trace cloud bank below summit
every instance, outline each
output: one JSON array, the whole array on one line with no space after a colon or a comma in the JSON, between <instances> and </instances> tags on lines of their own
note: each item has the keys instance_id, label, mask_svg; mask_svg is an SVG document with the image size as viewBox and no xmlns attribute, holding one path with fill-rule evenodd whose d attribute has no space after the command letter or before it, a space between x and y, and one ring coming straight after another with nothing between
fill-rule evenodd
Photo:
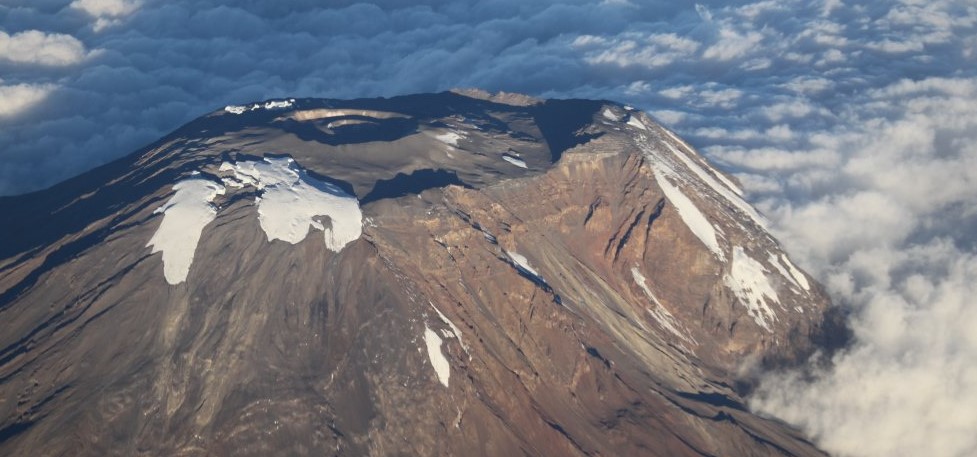
<instances>
[{"instance_id":1,"label":"cloud bank below summit","mask_svg":"<svg viewBox=\"0 0 977 457\"><path fill-rule=\"evenodd\" d=\"M792 373L769 374L752 400L752 407L798 424L826 449L839 455L866 456L900 455L961 456L977 454L977 366L977 302L977 35L977 6L965 0L851 2L776 0L750 2L685 4L608 0L551 5L513 1L343 3L325 10L312 0L288 1L288 8L265 2L82 0L9 0L0 9L0 195L39 189L139 148L197 116L226 105L287 96L346 97L385 96L469 86L546 96L616 99L648 111L738 177L795 258L825 284L836 302L851 309L856 343L833 360L833 368L809 378Z\"/></svg>"}]
</instances>

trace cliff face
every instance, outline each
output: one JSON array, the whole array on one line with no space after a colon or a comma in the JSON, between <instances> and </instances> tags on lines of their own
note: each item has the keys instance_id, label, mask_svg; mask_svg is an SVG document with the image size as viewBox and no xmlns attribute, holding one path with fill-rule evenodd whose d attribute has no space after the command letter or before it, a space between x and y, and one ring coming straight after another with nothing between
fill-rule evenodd
<instances>
[{"instance_id":1,"label":"cliff face","mask_svg":"<svg viewBox=\"0 0 977 457\"><path fill-rule=\"evenodd\" d=\"M817 285L792 264L732 183L680 140L641 113L613 103L594 101L540 101L520 96L446 93L371 100L291 100L228 108L196 120L141 152L42 192L0 200L0 210L13 222L2 229L0 286L0 453L21 455L822 455L784 424L752 415L733 388L739 369L750 363L790 361L811 351L829 303Z\"/></svg>"}]
</instances>

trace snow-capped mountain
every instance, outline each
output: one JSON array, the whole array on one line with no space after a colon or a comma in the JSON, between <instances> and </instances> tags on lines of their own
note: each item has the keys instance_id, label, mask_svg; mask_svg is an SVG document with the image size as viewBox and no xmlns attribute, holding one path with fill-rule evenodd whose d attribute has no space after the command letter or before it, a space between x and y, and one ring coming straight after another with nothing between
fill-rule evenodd
<instances>
[{"instance_id":1,"label":"snow-capped mountain","mask_svg":"<svg viewBox=\"0 0 977 457\"><path fill-rule=\"evenodd\" d=\"M824 455L783 422L756 416L745 408L739 387L749 382L749 367L790 363L812 352L823 337L829 302L817 284L790 261L733 180L710 165L686 143L639 111L608 101L533 99L522 95L468 91L363 100L290 99L227 107L197 119L141 151L44 191L0 200L0 353L0 454L13 455Z\"/></svg>"}]
</instances>

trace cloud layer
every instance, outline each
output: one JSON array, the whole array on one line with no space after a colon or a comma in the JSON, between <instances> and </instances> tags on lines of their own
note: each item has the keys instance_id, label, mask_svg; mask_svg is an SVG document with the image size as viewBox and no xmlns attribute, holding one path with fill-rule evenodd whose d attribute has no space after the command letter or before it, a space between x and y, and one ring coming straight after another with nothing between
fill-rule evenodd
<instances>
[{"instance_id":1,"label":"cloud layer","mask_svg":"<svg viewBox=\"0 0 977 457\"><path fill-rule=\"evenodd\" d=\"M977 454L977 413L966 407L977 404L977 289L977 7L969 0L886 0L875 2L775 0L679 4L665 1L581 0L554 5L543 2L450 0L421 4L400 0L367 3L290 1L287 8L273 2L200 0L8 0L0 14L0 195L39 189L139 148L195 117L228 104L287 96L359 97L435 91L471 86L543 96L618 99L647 110L738 176L798 261L825 283L836 302L852 310L855 346L835 357L831 369L810 375L771 373L753 398L752 407L798 424L837 455L866 456L900 455L961 456Z\"/></svg>"},{"instance_id":2,"label":"cloud layer","mask_svg":"<svg viewBox=\"0 0 977 457\"><path fill-rule=\"evenodd\" d=\"M759 204L777 223L792 252L802 254L828 288L835 301L854 310L855 347L833 358L834 369L805 381L796 373L771 374L754 399L754 407L803 426L826 448L842 455L915 455L964 456L977 454L977 414L971 405L977 404L977 302L977 134L977 80L929 78L916 82L902 81L865 93L856 100L863 108L841 114L843 124L810 136L811 143L799 152L764 151L760 160L750 161L749 152L736 150L727 157L755 168L755 181L770 181ZM782 154L805 154L823 161L790 160Z\"/></svg>"}]
</instances>

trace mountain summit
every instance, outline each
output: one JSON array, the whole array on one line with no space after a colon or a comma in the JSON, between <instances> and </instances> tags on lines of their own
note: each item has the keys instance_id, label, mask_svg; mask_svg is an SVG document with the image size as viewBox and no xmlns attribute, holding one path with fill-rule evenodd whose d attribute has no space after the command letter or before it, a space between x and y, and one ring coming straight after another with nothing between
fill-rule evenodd
<instances>
[{"instance_id":1,"label":"mountain summit","mask_svg":"<svg viewBox=\"0 0 977 457\"><path fill-rule=\"evenodd\" d=\"M193 121L144 150L38 193L0 199L0 346L0 455L314 455L807 456L824 454L785 424L751 414L738 391L745 366L793 362L815 350L829 303L819 286L791 262L733 180L711 166L687 144L638 110L608 101L539 100L519 95L467 91L362 100L285 99L225 108Z\"/></svg>"}]
</instances>

